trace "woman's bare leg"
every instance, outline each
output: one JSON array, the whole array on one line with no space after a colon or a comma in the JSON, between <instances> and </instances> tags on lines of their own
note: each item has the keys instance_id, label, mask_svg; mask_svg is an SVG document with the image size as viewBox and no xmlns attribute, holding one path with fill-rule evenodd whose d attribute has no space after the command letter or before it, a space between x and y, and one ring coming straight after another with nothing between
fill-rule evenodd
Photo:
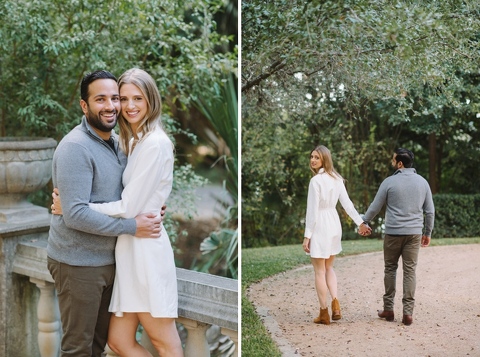
<instances>
[{"instance_id":1,"label":"woman's bare leg","mask_svg":"<svg viewBox=\"0 0 480 357\"><path fill-rule=\"evenodd\" d=\"M311 261L314 268L315 276L315 286L319 301L321 310L327 308L327 295L328 289L326 279L326 266L325 264L326 260L321 258L311 258Z\"/></svg>"},{"instance_id":2,"label":"woman's bare leg","mask_svg":"<svg viewBox=\"0 0 480 357\"><path fill-rule=\"evenodd\" d=\"M177 357L183 357L183 351L180 338L177 331L174 318L154 318L148 313L137 313L138 317L141 323L148 335L153 345L159 354L160 356Z\"/></svg>"},{"instance_id":3,"label":"woman's bare leg","mask_svg":"<svg viewBox=\"0 0 480 357\"><path fill-rule=\"evenodd\" d=\"M118 317L112 314L108 335L108 344L111 349L121 357L153 357L150 353L136 341L136 333L139 323L139 319L136 313L124 313L122 317Z\"/></svg>"},{"instance_id":4,"label":"woman's bare leg","mask_svg":"<svg viewBox=\"0 0 480 357\"><path fill-rule=\"evenodd\" d=\"M337 298L337 278L333 267L334 263L335 256L333 255L327 259L325 260L326 276L326 283L331 296L332 300L336 298Z\"/></svg>"}]
</instances>

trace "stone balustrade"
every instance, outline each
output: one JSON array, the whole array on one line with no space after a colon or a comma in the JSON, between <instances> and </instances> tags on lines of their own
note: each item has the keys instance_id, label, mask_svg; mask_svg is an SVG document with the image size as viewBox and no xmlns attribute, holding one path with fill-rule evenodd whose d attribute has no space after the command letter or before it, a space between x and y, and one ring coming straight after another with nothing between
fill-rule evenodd
<instances>
[{"instance_id":1,"label":"stone balustrade","mask_svg":"<svg viewBox=\"0 0 480 357\"><path fill-rule=\"evenodd\" d=\"M205 334L208 327L212 325L220 326L222 334L228 336L235 344L235 351L232 356L237 356L238 330L238 285L236 280L211 275L177 268L177 274L179 297L179 317L177 321L183 325L188 333L185 345L185 357L199 357L210 356L209 346ZM29 281L37 286L39 290L38 304L36 308L38 321L38 351L42 357L57 357L59 353L61 334L61 327L59 310L52 278L47 270L46 257L46 240L33 240L17 243L11 271L20 276L28 277ZM141 342L154 356L158 356L151 345L148 337L144 332ZM108 356L116 356L108 347L106 352Z\"/></svg>"}]
</instances>

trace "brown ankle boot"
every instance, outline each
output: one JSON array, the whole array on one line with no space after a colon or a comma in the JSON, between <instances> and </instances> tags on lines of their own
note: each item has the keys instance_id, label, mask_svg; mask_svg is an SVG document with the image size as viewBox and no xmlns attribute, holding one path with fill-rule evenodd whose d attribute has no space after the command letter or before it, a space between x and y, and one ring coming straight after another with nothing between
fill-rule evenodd
<instances>
[{"instance_id":1,"label":"brown ankle boot","mask_svg":"<svg viewBox=\"0 0 480 357\"><path fill-rule=\"evenodd\" d=\"M341 312L340 305L337 299L338 298L336 298L332 300L332 320L338 320L342 318Z\"/></svg>"},{"instance_id":2,"label":"brown ankle boot","mask_svg":"<svg viewBox=\"0 0 480 357\"><path fill-rule=\"evenodd\" d=\"M318 317L313 320L315 322L313 323L329 325L330 323L330 318L328 310L328 307L324 309L320 309L320 313Z\"/></svg>"}]
</instances>

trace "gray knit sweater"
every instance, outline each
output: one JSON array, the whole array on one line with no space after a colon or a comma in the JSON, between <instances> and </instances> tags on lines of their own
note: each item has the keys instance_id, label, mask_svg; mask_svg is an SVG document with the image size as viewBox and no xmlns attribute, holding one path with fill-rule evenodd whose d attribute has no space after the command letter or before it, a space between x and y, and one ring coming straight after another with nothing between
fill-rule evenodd
<instances>
[{"instance_id":1,"label":"gray knit sweater","mask_svg":"<svg viewBox=\"0 0 480 357\"><path fill-rule=\"evenodd\" d=\"M423 227L425 226L423 234L430 237L433 229L434 221L434 206L432 198L432 194L428 183L424 178L417 174L415 168L404 168L398 170L391 176L385 179L382 183L372 203L363 217L364 221L368 223L378 214L384 205L386 205L385 222L385 233L391 235L407 235L422 234Z\"/></svg>"},{"instance_id":2,"label":"gray knit sweater","mask_svg":"<svg viewBox=\"0 0 480 357\"><path fill-rule=\"evenodd\" d=\"M52 215L48 241L47 253L49 257L60 262L76 266L102 266L114 263L114 251L117 236L123 233L135 235L136 223L134 219L113 218L97 212L89 208L89 202L106 202L119 200L123 189L122 182L122 175L127 159L123 152L118 148L118 141L113 131L117 153L101 138L94 131L83 116L81 124L76 127L61 140L54 154L52 178L54 187L59 189L62 204L63 216Z\"/></svg>"}]
</instances>

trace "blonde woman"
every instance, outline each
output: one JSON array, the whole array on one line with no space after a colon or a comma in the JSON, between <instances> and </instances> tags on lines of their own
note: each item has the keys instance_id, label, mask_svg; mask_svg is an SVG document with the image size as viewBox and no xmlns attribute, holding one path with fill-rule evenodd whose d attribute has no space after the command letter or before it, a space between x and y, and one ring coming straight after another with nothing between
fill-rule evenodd
<instances>
[{"instance_id":1,"label":"blonde woman","mask_svg":"<svg viewBox=\"0 0 480 357\"><path fill-rule=\"evenodd\" d=\"M176 270L173 253L167 232L162 224L160 237L155 239L143 239L125 234L118 237L115 249L116 273L109 310L112 313L108 333L108 346L120 356L133 357L152 356L149 352L136 341L136 333L139 322L143 326L159 355L173 357L183 356L183 351L175 323L178 312L178 300ZM123 174L123 190L121 200L107 203L89 203L90 208L106 215L117 217L134 217L141 212L154 212L160 215L159 208L164 206L172 188L174 160L174 146L162 127L161 118L161 98L154 80L147 72L136 68L126 71L118 80L121 109L121 114L118 119L120 147L128 156L128 161ZM61 214L60 196L54 200L55 214Z\"/></svg>"},{"instance_id":2,"label":"blonde woman","mask_svg":"<svg viewBox=\"0 0 480 357\"><path fill-rule=\"evenodd\" d=\"M359 234L364 235L370 234L371 230L358 213L349 197L345 187L343 178L334 168L330 151L325 146L320 145L310 152L310 166L313 176L310 182L308 192L307 207L303 248L306 253L310 255L315 275L315 286L320 305L320 315L314 319L314 323L330 325L330 317L327 304L327 291L331 294L332 320L338 320L342 317L337 295L337 278L333 268L335 255L339 254L342 250L341 243L342 229L336 206L339 201L347 213L359 227Z\"/></svg>"}]
</instances>

